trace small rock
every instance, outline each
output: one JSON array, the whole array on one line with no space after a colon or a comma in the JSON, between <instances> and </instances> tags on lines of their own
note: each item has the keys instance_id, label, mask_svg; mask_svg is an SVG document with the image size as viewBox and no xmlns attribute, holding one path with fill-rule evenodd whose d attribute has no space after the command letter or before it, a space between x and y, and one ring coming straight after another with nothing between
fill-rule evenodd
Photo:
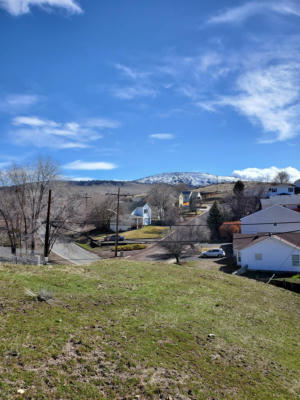
<instances>
[{"instance_id":1,"label":"small rock","mask_svg":"<svg viewBox=\"0 0 300 400\"><path fill-rule=\"evenodd\" d=\"M19 394L24 394L25 392L25 390L23 389L18 389L17 392Z\"/></svg>"},{"instance_id":2,"label":"small rock","mask_svg":"<svg viewBox=\"0 0 300 400\"><path fill-rule=\"evenodd\" d=\"M209 333L211 334L207 334L209 335L206 337L210 339L215 338L215 334Z\"/></svg>"}]
</instances>

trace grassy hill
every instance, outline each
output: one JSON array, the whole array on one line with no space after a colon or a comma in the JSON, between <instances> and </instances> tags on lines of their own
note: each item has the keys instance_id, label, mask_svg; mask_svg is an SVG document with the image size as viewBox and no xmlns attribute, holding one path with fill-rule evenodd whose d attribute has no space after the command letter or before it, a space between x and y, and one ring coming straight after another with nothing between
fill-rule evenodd
<instances>
[{"instance_id":1,"label":"grassy hill","mask_svg":"<svg viewBox=\"0 0 300 400\"><path fill-rule=\"evenodd\" d=\"M299 394L299 295L288 291L254 281L213 271L197 270L191 266L182 267L151 263L130 262L123 260L114 260L83 267L63 266L48 267L0 265L0 399L70 399L74 400L91 399L260 399L296 399ZM23 287L37 292L43 287L53 292L53 305L37 301L26 294Z\"/></svg>"}]
</instances>

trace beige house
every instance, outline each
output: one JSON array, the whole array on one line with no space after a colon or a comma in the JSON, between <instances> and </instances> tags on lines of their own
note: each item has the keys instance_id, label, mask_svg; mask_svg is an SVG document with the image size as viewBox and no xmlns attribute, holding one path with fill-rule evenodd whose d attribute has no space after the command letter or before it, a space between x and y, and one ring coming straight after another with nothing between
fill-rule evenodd
<instances>
[{"instance_id":1,"label":"beige house","mask_svg":"<svg viewBox=\"0 0 300 400\"><path fill-rule=\"evenodd\" d=\"M180 193L179 198L179 207L189 207L192 199L195 199L200 203L202 199L200 192L194 191L184 191Z\"/></svg>"}]
</instances>

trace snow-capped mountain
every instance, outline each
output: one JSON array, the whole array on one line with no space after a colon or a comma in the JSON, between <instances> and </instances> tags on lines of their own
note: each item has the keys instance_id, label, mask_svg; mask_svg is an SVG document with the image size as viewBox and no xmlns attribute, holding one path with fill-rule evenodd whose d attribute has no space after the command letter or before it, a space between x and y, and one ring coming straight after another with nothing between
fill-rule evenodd
<instances>
[{"instance_id":1,"label":"snow-capped mountain","mask_svg":"<svg viewBox=\"0 0 300 400\"><path fill-rule=\"evenodd\" d=\"M219 176L206 173L196 172L172 172L170 173L163 173L143 178L135 181L135 182L150 184L164 183L173 185L177 184L182 183L186 184L190 186L204 186L212 184L228 182L233 182L238 179L233 177L227 176Z\"/></svg>"}]
</instances>

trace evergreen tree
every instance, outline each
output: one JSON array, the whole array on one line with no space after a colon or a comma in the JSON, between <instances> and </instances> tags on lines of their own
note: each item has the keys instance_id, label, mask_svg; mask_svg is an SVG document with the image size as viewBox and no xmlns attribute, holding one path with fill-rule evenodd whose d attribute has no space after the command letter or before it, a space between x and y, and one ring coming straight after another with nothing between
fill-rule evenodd
<instances>
[{"instance_id":1,"label":"evergreen tree","mask_svg":"<svg viewBox=\"0 0 300 400\"><path fill-rule=\"evenodd\" d=\"M233 190L234 194L239 197L240 195L241 197L244 193L244 190L245 186L243 182L240 180L238 180L235 184Z\"/></svg>"},{"instance_id":2,"label":"evergreen tree","mask_svg":"<svg viewBox=\"0 0 300 400\"><path fill-rule=\"evenodd\" d=\"M209 228L211 232L211 238L214 239L219 239L220 237L219 229L220 227L224 221L223 213L218 202L216 201L215 201L209 212L209 215L207 219L207 223Z\"/></svg>"}]
</instances>

